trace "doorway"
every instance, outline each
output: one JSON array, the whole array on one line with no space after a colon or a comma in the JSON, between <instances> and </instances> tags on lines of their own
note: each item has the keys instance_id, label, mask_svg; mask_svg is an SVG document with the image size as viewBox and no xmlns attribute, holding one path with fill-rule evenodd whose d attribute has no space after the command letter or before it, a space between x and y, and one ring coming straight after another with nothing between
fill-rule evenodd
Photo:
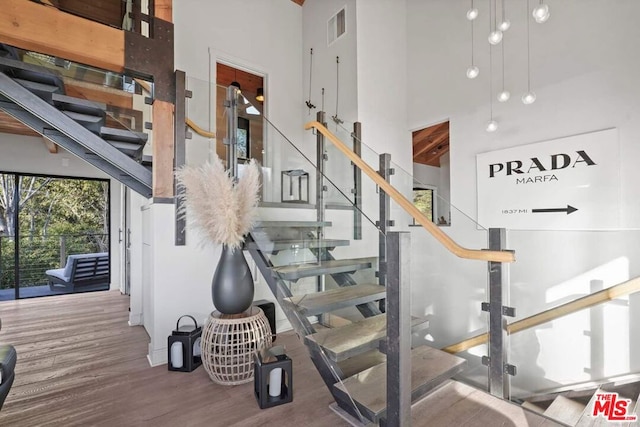
<instances>
[{"instance_id":1,"label":"doorway","mask_svg":"<svg viewBox=\"0 0 640 427\"><path fill-rule=\"evenodd\" d=\"M414 203L423 208L428 206L432 213L431 218L433 222L439 225L451 225L450 188L450 164L449 159L450 127L449 120L438 124L412 131L414 187Z\"/></svg>"},{"instance_id":2,"label":"doorway","mask_svg":"<svg viewBox=\"0 0 640 427\"><path fill-rule=\"evenodd\" d=\"M18 299L58 294L65 291L49 288L46 271L65 267L69 255L109 253L110 245L110 184L109 180L49 176L15 173L0 173L0 300ZM105 283L94 286L91 290L109 289L108 278Z\"/></svg>"}]
</instances>

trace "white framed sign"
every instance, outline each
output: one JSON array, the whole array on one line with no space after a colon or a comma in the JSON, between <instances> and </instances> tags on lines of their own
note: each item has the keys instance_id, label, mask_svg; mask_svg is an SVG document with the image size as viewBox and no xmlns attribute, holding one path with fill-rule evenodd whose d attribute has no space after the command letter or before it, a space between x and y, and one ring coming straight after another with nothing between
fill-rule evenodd
<instances>
[{"instance_id":1,"label":"white framed sign","mask_svg":"<svg viewBox=\"0 0 640 427\"><path fill-rule=\"evenodd\" d=\"M480 154L476 156L477 167L478 223L487 228L491 227L521 230L596 230L617 229L620 225L620 173L619 142L617 128L567 137Z\"/></svg>"}]
</instances>

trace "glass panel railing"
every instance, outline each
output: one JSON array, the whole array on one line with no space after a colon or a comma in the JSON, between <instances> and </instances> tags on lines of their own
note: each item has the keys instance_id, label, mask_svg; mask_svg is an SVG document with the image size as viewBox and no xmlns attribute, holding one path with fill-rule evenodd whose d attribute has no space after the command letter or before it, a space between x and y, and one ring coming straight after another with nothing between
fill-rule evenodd
<instances>
[{"instance_id":1,"label":"glass panel railing","mask_svg":"<svg viewBox=\"0 0 640 427\"><path fill-rule=\"evenodd\" d=\"M29 86L29 82L59 87L56 92L71 99L53 101L50 95L43 94L48 90L35 88L36 93L41 90L42 96L66 114L94 133L99 135L135 159L140 160L143 153L149 153L152 142L152 133L147 123L152 123L152 107L150 101L154 87L151 83L55 57L34 52L15 49L10 57L35 68L14 72L14 77L23 81ZM104 110L91 108L74 101L78 99L96 102L104 105ZM135 132L138 136L132 139L127 135L122 135L121 131Z\"/></svg>"},{"instance_id":2,"label":"glass panel railing","mask_svg":"<svg viewBox=\"0 0 640 427\"><path fill-rule=\"evenodd\" d=\"M640 348L637 343L637 326L640 313L640 283L636 287L638 272L634 269L635 251L621 242L636 242L640 237L638 230L604 232L546 231L525 231L509 230L507 245L518 253L518 262L513 265L510 272L509 304L516 308L517 316L508 322L515 330L510 336L510 363L517 367L517 375L511 378L512 398L517 401L540 400L547 396L578 389L591 390L601 385L640 381ZM578 311L573 312L574 301L578 301ZM522 325L531 327L515 333ZM533 322L531 316L544 315L532 318L542 320ZM562 317L553 318L560 311ZM551 310L560 306L563 310Z\"/></svg>"},{"instance_id":3,"label":"glass panel railing","mask_svg":"<svg viewBox=\"0 0 640 427\"><path fill-rule=\"evenodd\" d=\"M412 316L429 318L429 328L422 334L424 343L437 348L442 348L488 331L488 315L482 311L481 304L488 301L487 286L487 262L459 258L450 252L421 226L416 226L414 219L399 203L391 200L388 218L391 222L386 229L392 231L407 231L411 233L411 254ZM417 206L424 208L423 213L431 218L437 224L439 217L438 212L450 212L440 228L456 242L465 248L480 249L488 247L488 232L468 215L453 207L450 202L432 192L416 202ZM487 345L482 344L458 354L467 360L467 368L458 378L483 388L487 388L487 369L482 363L482 357L488 355ZM413 175L391 160L388 164L393 173L388 177L391 185L410 201L413 201L416 182ZM381 210L378 189L374 182L363 174L362 179L362 212L376 219ZM380 170L380 155L360 140L361 159L376 171ZM347 193L353 182L348 176L336 174L327 178L341 183L341 192ZM338 127L336 136L341 140L354 137L348 127ZM425 210L431 206L431 213Z\"/></svg>"}]
</instances>

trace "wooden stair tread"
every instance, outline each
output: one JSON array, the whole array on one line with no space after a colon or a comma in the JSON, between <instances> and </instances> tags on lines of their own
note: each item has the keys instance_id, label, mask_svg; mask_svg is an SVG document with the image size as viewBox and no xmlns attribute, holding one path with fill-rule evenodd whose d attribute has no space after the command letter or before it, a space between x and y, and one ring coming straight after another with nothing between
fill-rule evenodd
<instances>
[{"instance_id":1,"label":"wooden stair tread","mask_svg":"<svg viewBox=\"0 0 640 427\"><path fill-rule=\"evenodd\" d=\"M310 239L303 239L269 240L260 240L248 243L247 246L250 249L258 249L264 252L271 253L286 250L311 249L322 248L334 248L338 246L348 246L351 242L348 240L330 239L323 239L321 240L308 238Z\"/></svg>"},{"instance_id":2,"label":"wooden stair tread","mask_svg":"<svg viewBox=\"0 0 640 427\"><path fill-rule=\"evenodd\" d=\"M325 221L321 222L315 221L260 221L255 224L255 228L308 228L329 227L333 223Z\"/></svg>"},{"instance_id":3,"label":"wooden stair tread","mask_svg":"<svg viewBox=\"0 0 640 427\"><path fill-rule=\"evenodd\" d=\"M350 377L356 374L372 367L386 362L386 355L377 350L371 350L337 363L341 370L345 378Z\"/></svg>"},{"instance_id":4,"label":"wooden stair tread","mask_svg":"<svg viewBox=\"0 0 640 427\"><path fill-rule=\"evenodd\" d=\"M560 424L548 419L541 415L526 410L519 406L457 381L451 381L431 393L422 400L412 406L411 423L413 427L450 426L481 427L508 426L546 427L562 426Z\"/></svg>"},{"instance_id":5,"label":"wooden stair tread","mask_svg":"<svg viewBox=\"0 0 640 427\"><path fill-rule=\"evenodd\" d=\"M384 286L373 284L357 284L359 285L341 287L322 292L295 296L285 299L286 302L294 305L301 314L307 316L317 315L323 313L382 299L386 297L386 291Z\"/></svg>"},{"instance_id":6,"label":"wooden stair tread","mask_svg":"<svg viewBox=\"0 0 640 427\"><path fill-rule=\"evenodd\" d=\"M296 280L302 278L322 275L353 272L372 267L371 258L358 258L354 259L329 260L317 262L287 265L272 268L272 273L274 277L286 280Z\"/></svg>"},{"instance_id":7,"label":"wooden stair tread","mask_svg":"<svg viewBox=\"0 0 640 427\"><path fill-rule=\"evenodd\" d=\"M411 351L411 377L412 401L416 401L454 375L462 371L466 361L461 358L427 346L420 346ZM357 405L361 412L369 419L377 423L386 411L386 362L365 370L334 385L334 387L339 394L343 394L347 398L347 392Z\"/></svg>"},{"instance_id":8,"label":"wooden stair tread","mask_svg":"<svg viewBox=\"0 0 640 427\"><path fill-rule=\"evenodd\" d=\"M305 337L305 343L312 345L318 345L326 352L330 359L337 362L378 347L378 341L382 339L386 336L386 315L381 314L338 328L324 330ZM427 320L420 318L412 318L412 327L424 324Z\"/></svg>"},{"instance_id":9,"label":"wooden stair tread","mask_svg":"<svg viewBox=\"0 0 640 427\"><path fill-rule=\"evenodd\" d=\"M565 397L559 394L554 400L549 407L545 410L544 415L560 422L574 426L580 419L585 409L585 405L577 401Z\"/></svg>"}]
</instances>

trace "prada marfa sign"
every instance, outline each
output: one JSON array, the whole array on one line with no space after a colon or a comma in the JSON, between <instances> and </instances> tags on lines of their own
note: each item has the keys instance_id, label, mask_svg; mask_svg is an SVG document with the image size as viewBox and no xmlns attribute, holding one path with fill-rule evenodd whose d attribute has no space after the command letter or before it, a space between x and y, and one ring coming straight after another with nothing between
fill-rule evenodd
<instances>
[{"instance_id":1,"label":"prada marfa sign","mask_svg":"<svg viewBox=\"0 0 640 427\"><path fill-rule=\"evenodd\" d=\"M478 221L483 227L496 227L525 230L598 230L619 228L620 166L617 128L578 135L490 152L477 155Z\"/></svg>"}]
</instances>

